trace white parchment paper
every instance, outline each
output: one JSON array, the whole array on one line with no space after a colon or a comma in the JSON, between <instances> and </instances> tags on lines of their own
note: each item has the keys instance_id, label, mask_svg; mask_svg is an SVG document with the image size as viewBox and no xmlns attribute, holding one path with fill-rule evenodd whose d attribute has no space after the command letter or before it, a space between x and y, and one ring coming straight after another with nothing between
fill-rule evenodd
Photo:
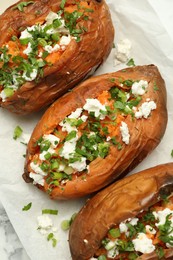
<instances>
[{"instance_id":1,"label":"white parchment paper","mask_svg":"<svg viewBox=\"0 0 173 260\"><path fill-rule=\"evenodd\" d=\"M40 118L43 112L40 112L33 115L23 117L14 115L0 108L0 199L19 237L29 256L33 260L56 260L66 260L71 259L68 244L68 232L61 231L60 224L63 219L69 219L73 213L79 210L86 200L86 198L70 201L61 202L57 201L52 201L44 194L33 186L25 183L22 178L24 159L22 155L25 153L26 147L18 141L13 140L13 131L16 125L20 125L23 129L25 134L31 134L34 127ZM115 43L127 37L132 43L132 50L131 57L134 58L136 65L153 64L157 65L166 83L168 96L168 108L169 118L166 132L160 144L133 172L135 172L162 163L173 161L170 153L173 148L173 140L172 136L173 126L173 16L172 12L173 8L173 2L169 0L108 0L111 11L116 33ZM41 235L37 229L37 216L41 215L41 209L46 208L58 209L58 216L52 216L54 223L58 230L55 235L59 241L57 245L54 249L51 243L47 241L45 237ZM103 66L100 67L96 74L100 74L117 70L122 67L121 65L114 67L114 48L108 59ZM0 3L0 12L2 12L6 7L15 2L15 0L7 0ZM32 202L32 208L26 212L22 211L23 206L30 202Z\"/></svg>"}]
</instances>

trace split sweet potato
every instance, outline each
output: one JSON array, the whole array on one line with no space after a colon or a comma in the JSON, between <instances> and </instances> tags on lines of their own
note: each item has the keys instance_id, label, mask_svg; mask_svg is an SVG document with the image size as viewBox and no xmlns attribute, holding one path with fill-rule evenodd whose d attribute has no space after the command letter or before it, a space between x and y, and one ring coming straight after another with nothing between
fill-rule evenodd
<instances>
[{"instance_id":1,"label":"split sweet potato","mask_svg":"<svg viewBox=\"0 0 173 260\"><path fill-rule=\"evenodd\" d=\"M80 81L94 72L107 57L112 48L114 36L114 30L109 10L104 0L100 1L82 0L75 1L69 0L64 1L56 0L37 0L25 2L21 0L6 10L0 17L0 22L1 26L0 31L1 35L0 40L0 106L18 114L27 114L38 110L50 104ZM50 15L52 20L50 21Z\"/></svg>"},{"instance_id":2,"label":"split sweet potato","mask_svg":"<svg viewBox=\"0 0 173 260\"><path fill-rule=\"evenodd\" d=\"M173 251L172 246L168 245L169 241L169 234L165 233L169 230L168 225L169 221L168 219L172 217L171 212L165 221L162 219L162 225L159 229L155 226L152 218L154 218L153 212L157 209L161 212L162 208L173 209L172 199L169 198L173 191L173 163L166 163L140 172L127 177L113 184L100 192L88 201L78 214L75 219L70 229L69 240L70 248L73 260L104 259L149 259L153 260L158 259L173 259ZM150 237L153 236L153 244L156 248L153 252L146 254L141 253L135 256L132 250L127 249L127 248L120 252L121 254L114 257L108 257L103 250L99 249L103 247L103 240L109 232L109 237L114 227L121 223L124 225L134 218L136 224L128 226L140 232L148 233L144 227L143 231L139 231L140 225L136 226L138 221L139 223L142 218L145 220L144 224L152 223L149 231ZM158 237L152 230L159 230ZM98 258L99 252L103 253L102 258ZM117 241L123 238L119 234L117 237ZM166 230L164 224L167 223L167 231ZM146 242L143 242L143 246L146 246ZM129 237L129 232L125 234ZM166 234L167 234L167 240L165 240ZM159 202L163 200L162 204ZM148 214L149 207L150 209Z\"/></svg>"},{"instance_id":3,"label":"split sweet potato","mask_svg":"<svg viewBox=\"0 0 173 260\"><path fill-rule=\"evenodd\" d=\"M159 143L165 131L167 122L166 93L164 82L157 68L153 65L146 66L137 66L116 72L94 77L87 80L52 104L43 116L33 132L27 148L24 177L25 181L32 182L40 189L48 193L52 199L69 199L84 196L99 190L130 171L144 159Z\"/></svg>"}]
</instances>

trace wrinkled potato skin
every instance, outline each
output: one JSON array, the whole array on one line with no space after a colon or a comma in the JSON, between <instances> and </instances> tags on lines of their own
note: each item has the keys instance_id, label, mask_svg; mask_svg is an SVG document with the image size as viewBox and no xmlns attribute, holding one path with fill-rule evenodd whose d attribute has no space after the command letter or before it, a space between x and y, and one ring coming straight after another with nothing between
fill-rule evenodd
<instances>
[{"instance_id":1,"label":"wrinkled potato skin","mask_svg":"<svg viewBox=\"0 0 173 260\"><path fill-rule=\"evenodd\" d=\"M81 210L76 217L70 229L69 240L70 248L73 260L87 260L92 257L101 244L101 240L105 237L109 229L113 226L129 218L133 218L142 210L146 209L159 201L161 194L170 194L173 190L173 163L168 163L151 168L125 178L113 184L100 192L87 202L85 206ZM153 260L159 258L153 253L147 255L143 255L137 259L139 260ZM173 259L173 249L168 249L166 252L165 259ZM88 240L88 243L84 243L84 239Z\"/></svg>"},{"instance_id":2,"label":"wrinkled potato skin","mask_svg":"<svg viewBox=\"0 0 173 260\"><path fill-rule=\"evenodd\" d=\"M45 69L43 77L38 84L34 81L25 83L20 89L16 91L12 97L8 98L6 102L0 102L0 106L4 107L12 112L19 114L28 114L37 111L51 103L74 86L88 75L93 73L97 68L108 56L112 48L114 36L114 30L108 7L104 1L88 0L87 2L91 2L95 10L94 12L89 13L89 18L93 21L83 21L84 26L87 28L87 32L81 37L81 42L78 43L73 39L66 49L59 60L52 66ZM26 29L25 28L39 22L43 21L51 10L55 12L58 12L61 0L35 0L33 4L28 5L24 12L21 12L17 9L13 10L13 8L16 4L8 8L0 17L0 24L2 24L0 31L1 35L0 40L0 47L11 38L12 35L18 35L20 28ZM67 0L66 3L74 3L75 1L71 0ZM40 14L36 13L39 9L43 12ZM22 0L18 2L19 3L24 1Z\"/></svg>"},{"instance_id":3,"label":"wrinkled potato skin","mask_svg":"<svg viewBox=\"0 0 173 260\"><path fill-rule=\"evenodd\" d=\"M128 125L130 133L130 141L129 145L123 145L122 150L118 151L116 147L112 145L108 156L105 159L99 158L90 163L90 173L86 176L86 180L73 177L73 180L66 183L65 189L62 190L60 186L54 189L51 194L51 199L69 199L84 196L99 190L114 181L120 176L127 174L131 170L145 158L159 143L165 131L167 120L166 98L166 94L164 82L159 73L157 68L153 65L149 65L147 66L139 66L104 75L93 77L87 80L74 89L72 92L68 93L55 102L45 113L34 130L28 145L25 166L24 180L28 182L33 182L29 177L28 166L30 164L31 156L35 154L37 150L35 143L42 135L51 133L56 126L68 115L79 107L83 107L86 101L86 98L94 98L96 97L105 90L109 90L116 83L119 88L120 87L119 78L124 80L131 79L135 80L140 79L148 80L149 84L148 91L143 96L144 102L148 96L157 103L157 110L152 111L152 115L147 119L143 119L132 121L131 116L127 116L125 121ZM160 91L154 91L154 83L156 83ZM115 78L115 83L111 83L110 78Z\"/></svg>"}]
</instances>

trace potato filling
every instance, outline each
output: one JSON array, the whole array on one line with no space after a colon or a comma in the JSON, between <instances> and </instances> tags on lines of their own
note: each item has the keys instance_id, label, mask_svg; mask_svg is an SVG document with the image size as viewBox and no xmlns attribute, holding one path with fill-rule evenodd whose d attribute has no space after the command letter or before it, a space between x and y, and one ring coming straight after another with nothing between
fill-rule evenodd
<instances>
[{"instance_id":1,"label":"potato filling","mask_svg":"<svg viewBox=\"0 0 173 260\"><path fill-rule=\"evenodd\" d=\"M146 118L150 115L152 110L156 109L156 105L154 101L149 101L142 103L142 95L147 91L148 82L127 80L121 83L122 88L115 85L108 91L104 91L96 98L87 98L83 107L77 109L63 119L51 133L45 134L38 139L36 145L37 153L30 158L29 171L30 172L29 176L34 180L34 184L38 184L44 187L50 194L53 188L60 186L64 186L69 181L79 177L84 181L90 173L90 163L98 158L105 158L109 155L111 146L115 146L118 151L130 144L130 132L125 119L129 116L133 122L141 117L135 116L137 112L140 108L140 104L148 103L148 109L143 115L141 112L142 117ZM136 84L143 86L146 85L145 91L139 94L133 89ZM155 105L150 107L150 102ZM124 85L126 88L122 89ZM128 87L127 92L125 89Z\"/></svg>"},{"instance_id":2,"label":"potato filling","mask_svg":"<svg viewBox=\"0 0 173 260\"><path fill-rule=\"evenodd\" d=\"M173 247L173 196L162 198L159 202L152 206L147 210L145 210L138 214L135 218L131 218L124 221L119 224L112 227L111 228L105 238L101 241L101 246L96 253L94 257L89 260L97 259L98 260L119 259L126 260L134 260L143 254L149 254L154 252L158 255L158 259L162 259L164 256L164 249L167 249Z\"/></svg>"},{"instance_id":3,"label":"potato filling","mask_svg":"<svg viewBox=\"0 0 173 260\"><path fill-rule=\"evenodd\" d=\"M89 20L88 14L94 9L87 8L90 7L86 2L81 1L73 5L60 5L60 9L57 13L50 11L49 13L43 22L37 23L30 27L28 27L20 32L19 35L13 35L10 40L0 47L0 99L4 102L10 97L25 83L34 81L37 83L44 75L46 68L51 66L57 62L73 38L78 43L81 39L81 35L88 31L86 27L80 25L80 21Z\"/></svg>"}]
</instances>

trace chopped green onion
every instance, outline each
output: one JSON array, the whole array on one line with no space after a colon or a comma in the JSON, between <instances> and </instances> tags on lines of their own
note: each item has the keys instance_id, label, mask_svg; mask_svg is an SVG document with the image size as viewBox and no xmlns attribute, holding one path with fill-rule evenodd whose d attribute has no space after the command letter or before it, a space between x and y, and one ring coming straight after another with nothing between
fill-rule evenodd
<instances>
[{"instance_id":1,"label":"chopped green onion","mask_svg":"<svg viewBox=\"0 0 173 260\"><path fill-rule=\"evenodd\" d=\"M62 0L60 6L61 9L64 9L66 1L67 0Z\"/></svg>"},{"instance_id":2,"label":"chopped green onion","mask_svg":"<svg viewBox=\"0 0 173 260\"><path fill-rule=\"evenodd\" d=\"M23 45L27 45L29 43L30 39L31 38L22 38L21 40L20 38L20 43Z\"/></svg>"},{"instance_id":3,"label":"chopped green onion","mask_svg":"<svg viewBox=\"0 0 173 260\"><path fill-rule=\"evenodd\" d=\"M13 139L15 140L21 136L23 132L23 131L20 126L16 126L15 130L14 128Z\"/></svg>"},{"instance_id":4,"label":"chopped green onion","mask_svg":"<svg viewBox=\"0 0 173 260\"><path fill-rule=\"evenodd\" d=\"M78 213L74 213L71 217L71 219L69 220L64 220L61 222L61 226L62 230L67 231L70 227L75 218L77 214Z\"/></svg>"},{"instance_id":5,"label":"chopped green onion","mask_svg":"<svg viewBox=\"0 0 173 260\"><path fill-rule=\"evenodd\" d=\"M52 245L54 248L57 244L57 239L53 238L52 241Z\"/></svg>"},{"instance_id":6,"label":"chopped green onion","mask_svg":"<svg viewBox=\"0 0 173 260\"><path fill-rule=\"evenodd\" d=\"M60 27L62 24L62 23L59 19L55 19L54 21L53 19L53 27L56 28Z\"/></svg>"},{"instance_id":7,"label":"chopped green onion","mask_svg":"<svg viewBox=\"0 0 173 260\"><path fill-rule=\"evenodd\" d=\"M114 229L116 228L111 229L109 230L109 234L114 238L116 238L120 237L121 234L119 228Z\"/></svg>"},{"instance_id":8,"label":"chopped green onion","mask_svg":"<svg viewBox=\"0 0 173 260\"><path fill-rule=\"evenodd\" d=\"M55 236L53 235L55 234L52 233L48 234L47 239L49 242L51 239L52 243L52 246L55 247L57 243L57 239L53 237Z\"/></svg>"},{"instance_id":9,"label":"chopped green onion","mask_svg":"<svg viewBox=\"0 0 173 260\"><path fill-rule=\"evenodd\" d=\"M51 157L51 152L50 154L49 152L44 155L44 156L46 160L49 160Z\"/></svg>"},{"instance_id":10,"label":"chopped green onion","mask_svg":"<svg viewBox=\"0 0 173 260\"><path fill-rule=\"evenodd\" d=\"M42 214L49 214L54 215L58 215L58 210L47 209L43 209L42 212Z\"/></svg>"},{"instance_id":11,"label":"chopped green onion","mask_svg":"<svg viewBox=\"0 0 173 260\"><path fill-rule=\"evenodd\" d=\"M49 233L47 237L47 240L50 241L54 236L54 234L53 233Z\"/></svg>"},{"instance_id":12,"label":"chopped green onion","mask_svg":"<svg viewBox=\"0 0 173 260\"><path fill-rule=\"evenodd\" d=\"M70 132L65 139L66 141L70 141L72 139L76 137L76 133L78 133L74 130Z\"/></svg>"},{"instance_id":13,"label":"chopped green onion","mask_svg":"<svg viewBox=\"0 0 173 260\"><path fill-rule=\"evenodd\" d=\"M30 203L22 208L22 211L27 211L31 208L32 204L32 202L30 202Z\"/></svg>"},{"instance_id":14,"label":"chopped green onion","mask_svg":"<svg viewBox=\"0 0 173 260\"><path fill-rule=\"evenodd\" d=\"M51 168L52 170L60 168L59 167L59 162L57 160L53 160L51 164Z\"/></svg>"},{"instance_id":15,"label":"chopped green onion","mask_svg":"<svg viewBox=\"0 0 173 260\"><path fill-rule=\"evenodd\" d=\"M31 1L27 2L22 2L13 7L12 10L18 9L20 12L24 12L24 7L28 7L27 6L34 3L34 1Z\"/></svg>"},{"instance_id":16,"label":"chopped green onion","mask_svg":"<svg viewBox=\"0 0 173 260\"><path fill-rule=\"evenodd\" d=\"M10 88L4 88L4 92L6 96L6 97L10 97L13 96L14 92L14 90Z\"/></svg>"},{"instance_id":17,"label":"chopped green onion","mask_svg":"<svg viewBox=\"0 0 173 260\"><path fill-rule=\"evenodd\" d=\"M69 230L70 226L70 220L64 220L61 222L61 226L62 230L66 231Z\"/></svg>"},{"instance_id":18,"label":"chopped green onion","mask_svg":"<svg viewBox=\"0 0 173 260\"><path fill-rule=\"evenodd\" d=\"M98 260L106 260L108 258L104 255L100 255L98 258Z\"/></svg>"}]
</instances>

